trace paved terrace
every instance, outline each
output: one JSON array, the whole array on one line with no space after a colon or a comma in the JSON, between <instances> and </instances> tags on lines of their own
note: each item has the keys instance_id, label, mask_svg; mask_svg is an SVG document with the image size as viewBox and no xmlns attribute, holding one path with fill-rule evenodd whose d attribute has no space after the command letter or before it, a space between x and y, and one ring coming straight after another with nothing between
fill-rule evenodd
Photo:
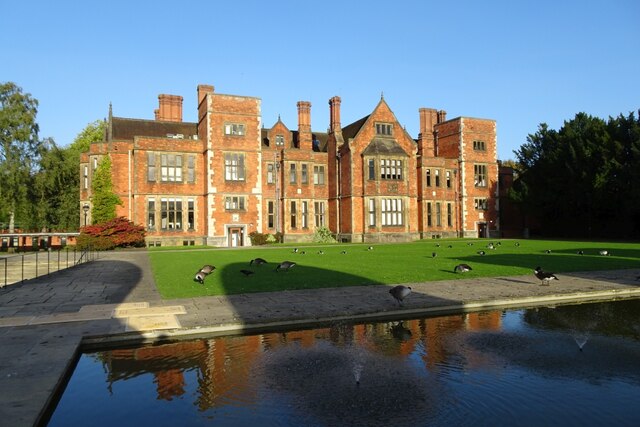
<instances>
[{"instance_id":1,"label":"paved terrace","mask_svg":"<svg viewBox=\"0 0 640 427\"><path fill-rule=\"evenodd\" d=\"M0 289L0 419L3 425L18 426L37 425L82 348L91 345L117 344L155 339L258 331L286 327L299 327L347 319L367 320L394 319L507 307L546 305L574 302L640 297L640 269L564 274L550 286L542 286L532 274L528 276L457 280L410 284L414 292L400 308L388 293L389 286L375 286L249 294L174 300L162 300L155 286L146 251L108 253L98 260L43 277ZM188 277L184 286L195 286Z\"/></svg>"}]
</instances>

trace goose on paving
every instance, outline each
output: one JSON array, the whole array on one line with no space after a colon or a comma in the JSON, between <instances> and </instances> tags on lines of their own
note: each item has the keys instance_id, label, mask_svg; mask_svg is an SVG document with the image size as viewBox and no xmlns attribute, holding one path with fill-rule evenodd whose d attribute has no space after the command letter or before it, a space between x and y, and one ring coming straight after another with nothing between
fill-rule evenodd
<instances>
[{"instance_id":1,"label":"goose on paving","mask_svg":"<svg viewBox=\"0 0 640 427\"><path fill-rule=\"evenodd\" d=\"M541 280L541 285L548 286L550 281L553 280L560 280L552 273L543 271L543 269L539 266L535 268L534 273L536 277L540 280Z\"/></svg>"},{"instance_id":2,"label":"goose on paving","mask_svg":"<svg viewBox=\"0 0 640 427\"><path fill-rule=\"evenodd\" d=\"M398 285L389 290L389 292L393 298L397 300L400 306L404 305L403 304L403 300L411 293L412 289L413 288L406 286L402 285Z\"/></svg>"},{"instance_id":3,"label":"goose on paving","mask_svg":"<svg viewBox=\"0 0 640 427\"><path fill-rule=\"evenodd\" d=\"M465 263L461 264L455 265L454 272L459 273L464 273L472 270L472 269L468 264L464 264Z\"/></svg>"},{"instance_id":4,"label":"goose on paving","mask_svg":"<svg viewBox=\"0 0 640 427\"><path fill-rule=\"evenodd\" d=\"M195 274L194 281L200 282L199 283L204 285L204 281L207 275L211 274L215 268L213 265L205 265Z\"/></svg>"},{"instance_id":5,"label":"goose on paving","mask_svg":"<svg viewBox=\"0 0 640 427\"><path fill-rule=\"evenodd\" d=\"M251 266L255 264L255 265L260 266L267 263L267 261L261 258L254 258L256 259L252 259L249 264Z\"/></svg>"},{"instance_id":6,"label":"goose on paving","mask_svg":"<svg viewBox=\"0 0 640 427\"><path fill-rule=\"evenodd\" d=\"M279 264L278 265L275 270L277 272L281 270L287 271L294 267L296 264L295 262L285 261L284 261Z\"/></svg>"}]
</instances>

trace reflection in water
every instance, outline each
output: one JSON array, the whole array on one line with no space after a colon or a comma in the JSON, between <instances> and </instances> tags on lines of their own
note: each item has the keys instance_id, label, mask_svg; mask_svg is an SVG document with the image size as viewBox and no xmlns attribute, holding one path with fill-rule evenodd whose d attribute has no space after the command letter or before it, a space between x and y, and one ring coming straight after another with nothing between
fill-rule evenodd
<instances>
[{"instance_id":1,"label":"reflection in water","mask_svg":"<svg viewBox=\"0 0 640 427\"><path fill-rule=\"evenodd\" d=\"M83 356L56 410L49 425L78 425L92 415L92 425L124 424L199 425L213 422L217 425L348 425L379 426L522 424L555 425L573 424L594 425L605 423L638 424L640 413L634 402L640 400L640 344L638 335L640 300L631 301L502 312L498 311L392 322L359 324L337 323L328 328L245 336L205 339L99 352Z\"/></svg>"}]
</instances>

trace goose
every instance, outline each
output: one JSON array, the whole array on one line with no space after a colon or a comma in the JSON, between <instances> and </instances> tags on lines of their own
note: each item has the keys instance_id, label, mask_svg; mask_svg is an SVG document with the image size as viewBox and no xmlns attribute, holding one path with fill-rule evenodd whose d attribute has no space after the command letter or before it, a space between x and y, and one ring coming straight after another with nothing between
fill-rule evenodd
<instances>
[{"instance_id":1,"label":"goose","mask_svg":"<svg viewBox=\"0 0 640 427\"><path fill-rule=\"evenodd\" d=\"M576 252L578 253L576 254L580 255L584 255L584 251L582 250L580 250Z\"/></svg>"},{"instance_id":2,"label":"goose","mask_svg":"<svg viewBox=\"0 0 640 427\"><path fill-rule=\"evenodd\" d=\"M437 257L437 253L436 252L432 252L432 256L433 258Z\"/></svg>"},{"instance_id":3,"label":"goose","mask_svg":"<svg viewBox=\"0 0 640 427\"><path fill-rule=\"evenodd\" d=\"M536 277L540 280L542 281L541 286L543 285L547 286L549 285L549 281L554 280L559 280L553 273L545 272L543 271L541 267L540 268L539 266L535 268L534 273Z\"/></svg>"},{"instance_id":4,"label":"goose","mask_svg":"<svg viewBox=\"0 0 640 427\"><path fill-rule=\"evenodd\" d=\"M297 264L294 262L286 261L282 261L276 268L275 271L277 272L281 270L287 271L294 267Z\"/></svg>"},{"instance_id":5,"label":"goose","mask_svg":"<svg viewBox=\"0 0 640 427\"><path fill-rule=\"evenodd\" d=\"M295 248L291 251L294 253L298 253L298 248Z\"/></svg>"},{"instance_id":6,"label":"goose","mask_svg":"<svg viewBox=\"0 0 640 427\"><path fill-rule=\"evenodd\" d=\"M515 246L518 247L520 246L520 243L519 242L515 242Z\"/></svg>"},{"instance_id":7,"label":"goose","mask_svg":"<svg viewBox=\"0 0 640 427\"><path fill-rule=\"evenodd\" d=\"M194 281L200 282L198 283L203 284L204 284L204 280L206 276L210 274L215 270L215 266L209 265L205 265L195 274Z\"/></svg>"},{"instance_id":8,"label":"goose","mask_svg":"<svg viewBox=\"0 0 640 427\"><path fill-rule=\"evenodd\" d=\"M255 265L260 266L267 263L267 261L261 258L254 258L256 259L252 259L249 264L251 266L255 264Z\"/></svg>"},{"instance_id":9,"label":"goose","mask_svg":"<svg viewBox=\"0 0 640 427\"><path fill-rule=\"evenodd\" d=\"M481 250L477 252L478 255L483 256L487 253L483 250Z\"/></svg>"},{"instance_id":10,"label":"goose","mask_svg":"<svg viewBox=\"0 0 640 427\"><path fill-rule=\"evenodd\" d=\"M250 270L245 269L241 269L240 272L246 276L247 277L248 277L254 274L254 272Z\"/></svg>"},{"instance_id":11,"label":"goose","mask_svg":"<svg viewBox=\"0 0 640 427\"><path fill-rule=\"evenodd\" d=\"M412 289L413 288L406 286L402 285L398 285L389 290L389 292L393 298L397 300L400 306L404 305L403 304L403 300L411 293Z\"/></svg>"},{"instance_id":12,"label":"goose","mask_svg":"<svg viewBox=\"0 0 640 427\"><path fill-rule=\"evenodd\" d=\"M549 249L548 248L545 252L545 253L550 254L551 254L552 251Z\"/></svg>"},{"instance_id":13,"label":"goose","mask_svg":"<svg viewBox=\"0 0 640 427\"><path fill-rule=\"evenodd\" d=\"M318 253L318 255L324 255L324 251L323 250L319 250Z\"/></svg>"},{"instance_id":14,"label":"goose","mask_svg":"<svg viewBox=\"0 0 640 427\"><path fill-rule=\"evenodd\" d=\"M448 248L453 248L453 246L452 245L448 245Z\"/></svg>"},{"instance_id":15,"label":"goose","mask_svg":"<svg viewBox=\"0 0 640 427\"><path fill-rule=\"evenodd\" d=\"M374 249L373 246L369 246L367 249L368 251L372 251Z\"/></svg>"},{"instance_id":16,"label":"goose","mask_svg":"<svg viewBox=\"0 0 640 427\"><path fill-rule=\"evenodd\" d=\"M346 255L347 253L347 251L346 250L342 250L341 253L342 255Z\"/></svg>"},{"instance_id":17,"label":"goose","mask_svg":"<svg viewBox=\"0 0 640 427\"><path fill-rule=\"evenodd\" d=\"M605 250L600 250L599 253L601 256L608 256L610 255L609 251Z\"/></svg>"},{"instance_id":18,"label":"goose","mask_svg":"<svg viewBox=\"0 0 640 427\"><path fill-rule=\"evenodd\" d=\"M472 270L472 268L467 264L459 264L455 266L454 271L454 272L459 273L464 273Z\"/></svg>"},{"instance_id":19,"label":"goose","mask_svg":"<svg viewBox=\"0 0 640 427\"><path fill-rule=\"evenodd\" d=\"M493 243L489 243L487 246L488 249L494 250L495 248Z\"/></svg>"}]
</instances>

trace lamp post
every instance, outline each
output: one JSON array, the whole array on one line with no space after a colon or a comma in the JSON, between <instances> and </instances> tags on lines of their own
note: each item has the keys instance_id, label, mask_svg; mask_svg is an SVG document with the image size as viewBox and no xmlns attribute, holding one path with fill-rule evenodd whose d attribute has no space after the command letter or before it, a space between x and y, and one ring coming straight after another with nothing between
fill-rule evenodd
<instances>
[{"instance_id":1,"label":"lamp post","mask_svg":"<svg viewBox=\"0 0 640 427\"><path fill-rule=\"evenodd\" d=\"M85 203L82 208L84 213L84 226L88 225L87 224L87 218L88 212L90 209L90 205Z\"/></svg>"}]
</instances>

